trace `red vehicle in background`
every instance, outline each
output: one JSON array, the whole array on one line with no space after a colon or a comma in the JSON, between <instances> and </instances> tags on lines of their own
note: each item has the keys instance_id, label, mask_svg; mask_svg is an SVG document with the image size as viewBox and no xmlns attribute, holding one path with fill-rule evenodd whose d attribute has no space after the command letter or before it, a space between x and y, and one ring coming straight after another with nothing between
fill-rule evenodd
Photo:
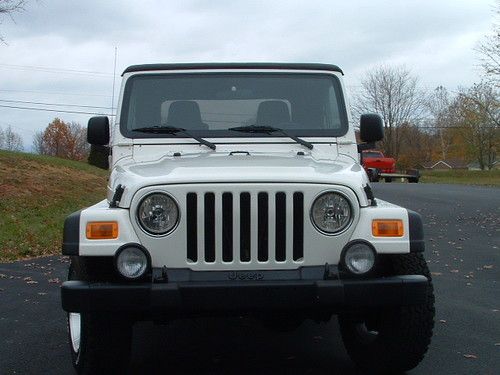
<instances>
[{"instance_id":1,"label":"red vehicle in background","mask_svg":"<svg viewBox=\"0 0 500 375\"><path fill-rule=\"evenodd\" d=\"M367 172L369 168L373 168L377 169L381 173L396 173L396 161L394 158L386 157L384 155L381 151L373 150L367 150L362 152L362 162L364 167Z\"/></svg>"},{"instance_id":2,"label":"red vehicle in background","mask_svg":"<svg viewBox=\"0 0 500 375\"><path fill-rule=\"evenodd\" d=\"M378 182L380 178L384 178L385 182L392 182L393 178L404 178L408 179L408 182L417 183L419 179L420 175L418 170L409 170L404 173L396 173L396 159L389 157L385 157L381 151L375 150L364 150L361 154L361 162L371 182Z\"/></svg>"}]
</instances>

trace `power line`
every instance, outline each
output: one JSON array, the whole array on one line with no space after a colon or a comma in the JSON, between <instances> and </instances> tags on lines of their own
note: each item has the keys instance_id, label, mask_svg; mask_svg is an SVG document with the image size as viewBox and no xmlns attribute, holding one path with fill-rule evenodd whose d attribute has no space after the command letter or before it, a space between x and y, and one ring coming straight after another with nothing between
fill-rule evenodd
<instances>
[{"instance_id":1,"label":"power line","mask_svg":"<svg viewBox=\"0 0 500 375\"><path fill-rule=\"evenodd\" d=\"M38 102L30 101L10 100L4 99L0 99L0 102L16 103L27 104L45 105L48 106L55 106L76 107L87 108L108 109L113 109L110 107L96 106L86 105L68 104L56 103Z\"/></svg>"},{"instance_id":2,"label":"power line","mask_svg":"<svg viewBox=\"0 0 500 375\"><path fill-rule=\"evenodd\" d=\"M102 76L111 77L112 75L111 73L95 71L80 70L72 69L58 68L38 66L19 65L7 64L0 64L0 68L12 69L17 70L24 70L40 72L49 73L58 73L80 75L85 75Z\"/></svg>"},{"instance_id":3,"label":"power line","mask_svg":"<svg viewBox=\"0 0 500 375\"><path fill-rule=\"evenodd\" d=\"M27 107L12 106L6 105L1 105L0 103L0 107L5 108L17 109L24 110L43 111L50 112L64 113L81 114L99 115L114 116L113 114L98 112L93 112L75 111L63 110L47 109L43 108Z\"/></svg>"},{"instance_id":4,"label":"power line","mask_svg":"<svg viewBox=\"0 0 500 375\"><path fill-rule=\"evenodd\" d=\"M65 92L43 91L37 90L27 90L5 89L0 89L0 92L14 92L35 93L40 93L46 95L46 94L53 95L57 95L86 96L107 97L111 97L110 95L98 94L85 93Z\"/></svg>"}]
</instances>

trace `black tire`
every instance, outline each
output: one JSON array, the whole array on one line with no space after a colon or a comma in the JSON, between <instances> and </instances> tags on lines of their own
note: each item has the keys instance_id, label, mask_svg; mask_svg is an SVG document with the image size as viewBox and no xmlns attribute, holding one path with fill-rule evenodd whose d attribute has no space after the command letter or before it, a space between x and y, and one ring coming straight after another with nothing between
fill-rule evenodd
<instances>
[{"instance_id":1,"label":"black tire","mask_svg":"<svg viewBox=\"0 0 500 375\"><path fill-rule=\"evenodd\" d=\"M125 374L129 362L132 333L132 320L125 317L103 313L80 313L80 334L79 347L73 346L70 324L70 313L68 313L68 330L69 344L73 365L76 371L79 375L112 374ZM87 280L88 274L85 269L80 263L73 262L70 266L68 277L69 280Z\"/></svg>"},{"instance_id":2,"label":"black tire","mask_svg":"<svg viewBox=\"0 0 500 375\"><path fill-rule=\"evenodd\" d=\"M430 273L426 262L422 254L407 254L391 256L386 272L389 275L425 275L429 281L427 299L425 304L373 311L363 314L339 316L340 329L347 352L358 367L370 373L396 373L406 371L415 367L420 363L428 349L431 340L435 316L433 287Z\"/></svg>"},{"instance_id":3,"label":"black tire","mask_svg":"<svg viewBox=\"0 0 500 375\"><path fill-rule=\"evenodd\" d=\"M301 326L305 319L299 316L292 316L288 314L274 314L274 315L263 317L261 319L263 326L272 331L281 333L285 332L289 332L293 331L297 329Z\"/></svg>"},{"instance_id":4,"label":"black tire","mask_svg":"<svg viewBox=\"0 0 500 375\"><path fill-rule=\"evenodd\" d=\"M417 183L419 182L419 178L417 177L411 177L413 178L408 178L408 182L411 183Z\"/></svg>"},{"instance_id":5,"label":"black tire","mask_svg":"<svg viewBox=\"0 0 500 375\"><path fill-rule=\"evenodd\" d=\"M384 179L386 183L391 183L393 179L391 178L393 177L385 177Z\"/></svg>"},{"instance_id":6,"label":"black tire","mask_svg":"<svg viewBox=\"0 0 500 375\"><path fill-rule=\"evenodd\" d=\"M371 182L379 182L379 180L380 178L378 169L374 168L370 168L367 170L367 174L369 178L370 183Z\"/></svg>"}]
</instances>

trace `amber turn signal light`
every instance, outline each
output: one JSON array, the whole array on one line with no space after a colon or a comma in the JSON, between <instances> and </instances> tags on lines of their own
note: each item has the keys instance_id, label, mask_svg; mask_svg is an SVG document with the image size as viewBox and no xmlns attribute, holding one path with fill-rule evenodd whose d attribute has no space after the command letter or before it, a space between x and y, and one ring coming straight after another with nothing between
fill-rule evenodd
<instances>
[{"instance_id":1,"label":"amber turn signal light","mask_svg":"<svg viewBox=\"0 0 500 375\"><path fill-rule=\"evenodd\" d=\"M404 233L403 220L372 220L372 232L373 236L378 237L402 237Z\"/></svg>"},{"instance_id":2,"label":"amber turn signal light","mask_svg":"<svg viewBox=\"0 0 500 375\"><path fill-rule=\"evenodd\" d=\"M118 236L118 223L113 221L114 222L91 222L87 223L86 230L86 235L87 239L116 239Z\"/></svg>"}]
</instances>

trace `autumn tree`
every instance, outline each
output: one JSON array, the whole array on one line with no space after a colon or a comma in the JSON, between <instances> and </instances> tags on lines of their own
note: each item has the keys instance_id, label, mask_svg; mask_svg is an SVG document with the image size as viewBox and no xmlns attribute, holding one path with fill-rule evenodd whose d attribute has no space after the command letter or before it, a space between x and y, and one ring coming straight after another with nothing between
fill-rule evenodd
<instances>
[{"instance_id":1,"label":"autumn tree","mask_svg":"<svg viewBox=\"0 0 500 375\"><path fill-rule=\"evenodd\" d=\"M86 129L76 122L66 123L58 118L55 118L42 133L35 134L33 141L33 145L36 152L47 155L55 156L68 159L77 160L83 160L87 157L89 149L86 139Z\"/></svg>"},{"instance_id":2,"label":"autumn tree","mask_svg":"<svg viewBox=\"0 0 500 375\"><path fill-rule=\"evenodd\" d=\"M462 90L453 104L452 109L456 117L456 122L457 126L461 131L466 142L466 147L470 156L478 162L481 170L487 169L491 169L496 159L500 138L500 94L489 84L482 82L483 83L473 85L471 88Z\"/></svg>"},{"instance_id":3,"label":"autumn tree","mask_svg":"<svg viewBox=\"0 0 500 375\"><path fill-rule=\"evenodd\" d=\"M0 149L11 151L23 151L23 142L21 137L17 132L13 131L11 126L9 126L4 130L0 129Z\"/></svg>"},{"instance_id":4,"label":"autumn tree","mask_svg":"<svg viewBox=\"0 0 500 375\"><path fill-rule=\"evenodd\" d=\"M418 86L418 78L412 74L409 70L401 66L397 67L389 66L380 66L367 73L361 83L361 89L355 96L355 100L354 111L358 114L369 112L376 113L382 116L385 126L385 136L381 144L383 150L386 154L397 158L400 152L402 139L402 133L399 129L404 125L414 125L419 121L424 109L424 96Z\"/></svg>"}]
</instances>

